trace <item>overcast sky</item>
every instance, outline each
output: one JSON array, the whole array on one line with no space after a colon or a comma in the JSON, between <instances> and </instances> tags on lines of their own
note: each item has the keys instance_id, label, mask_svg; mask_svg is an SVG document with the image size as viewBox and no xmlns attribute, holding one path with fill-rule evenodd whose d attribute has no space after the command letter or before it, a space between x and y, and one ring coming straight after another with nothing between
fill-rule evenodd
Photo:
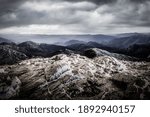
<instances>
[{"instance_id":1,"label":"overcast sky","mask_svg":"<svg viewBox=\"0 0 150 117\"><path fill-rule=\"evenodd\" d=\"M130 32L149 32L150 28L150 0L0 0L0 33L4 33L27 34L101 34L123 33Z\"/></svg>"}]
</instances>

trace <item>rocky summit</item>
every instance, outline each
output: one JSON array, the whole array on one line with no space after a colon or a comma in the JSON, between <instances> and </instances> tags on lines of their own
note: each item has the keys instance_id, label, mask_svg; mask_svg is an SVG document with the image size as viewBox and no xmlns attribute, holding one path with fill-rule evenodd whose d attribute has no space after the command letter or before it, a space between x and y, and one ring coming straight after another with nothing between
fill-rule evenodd
<instances>
[{"instance_id":1,"label":"rocky summit","mask_svg":"<svg viewBox=\"0 0 150 117\"><path fill-rule=\"evenodd\" d=\"M70 99L74 100L79 99L150 99L150 62L133 62L122 60L117 59L111 56L104 55L102 56L97 56L91 59L77 54L66 55L64 54L60 54L54 56L50 58L37 58L25 60L13 65L6 65L0 66L0 99L46 99L51 100L56 99L60 100L61 99Z\"/></svg>"}]
</instances>

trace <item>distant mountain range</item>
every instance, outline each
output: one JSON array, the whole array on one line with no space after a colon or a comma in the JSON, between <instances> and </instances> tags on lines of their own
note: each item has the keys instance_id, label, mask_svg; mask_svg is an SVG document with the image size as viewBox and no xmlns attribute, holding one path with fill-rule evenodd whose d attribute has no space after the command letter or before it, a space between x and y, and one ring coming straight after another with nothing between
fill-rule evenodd
<instances>
[{"instance_id":1,"label":"distant mountain range","mask_svg":"<svg viewBox=\"0 0 150 117\"><path fill-rule=\"evenodd\" d=\"M5 43L10 43L13 42L9 40L4 38L0 37L0 43L7 42Z\"/></svg>"},{"instance_id":2,"label":"distant mountain range","mask_svg":"<svg viewBox=\"0 0 150 117\"><path fill-rule=\"evenodd\" d=\"M55 55L61 54L65 54L69 55L73 53L74 53L86 56L90 58L91 54L92 54L93 57L93 52L94 52L94 57L96 52L94 51L86 51L93 48L98 49L100 49L98 53L105 54L105 55L114 57L121 60L134 60L132 61L139 60L149 60L150 52L150 46L148 45L138 46L140 45L135 45L132 47L126 50L122 50L110 47L105 46L94 42L90 42L86 44L76 44L68 46L62 46L47 44L39 44L32 42L23 42L23 43L16 45L18 44L10 43L1 43L0 46L0 64L13 64L25 59L41 57L51 57ZM135 59L135 57L138 58L140 59ZM109 53L111 52L112 54ZM89 55L90 53L90 57ZM130 56L132 57L129 57Z\"/></svg>"},{"instance_id":3,"label":"distant mountain range","mask_svg":"<svg viewBox=\"0 0 150 117\"><path fill-rule=\"evenodd\" d=\"M75 40L72 40L65 42L64 45L69 46L69 45L78 44L86 44L86 42L84 41Z\"/></svg>"},{"instance_id":4,"label":"distant mountain range","mask_svg":"<svg viewBox=\"0 0 150 117\"><path fill-rule=\"evenodd\" d=\"M135 44L145 44L150 43L150 34L148 33L122 33L124 34L108 35L104 35L100 34L94 35L26 35L24 34L20 35L15 34L9 35L11 34L5 35L0 34L0 43L3 42L11 42L20 43L28 41L30 41L38 43L54 44L57 45L63 45L63 46L75 44L84 44L88 42L95 42L97 43L106 45L119 48L127 48Z\"/></svg>"},{"instance_id":5,"label":"distant mountain range","mask_svg":"<svg viewBox=\"0 0 150 117\"><path fill-rule=\"evenodd\" d=\"M87 42L92 41L100 43L105 43L117 37L113 36L107 35L99 35L101 34L97 35L37 35L33 34L29 35L21 34L22 35L16 34L8 34L6 35L0 35L0 37L1 37L11 40L13 42L17 43L21 43L27 41L32 41L38 43L54 44L56 44L63 45L69 41L74 40L82 41Z\"/></svg>"},{"instance_id":6,"label":"distant mountain range","mask_svg":"<svg viewBox=\"0 0 150 117\"><path fill-rule=\"evenodd\" d=\"M114 39L109 42L108 45L112 47L121 48L128 48L128 47L133 45L136 44L145 44L150 43L150 34L146 34L134 33L136 34L127 35L129 36Z\"/></svg>"},{"instance_id":7,"label":"distant mountain range","mask_svg":"<svg viewBox=\"0 0 150 117\"><path fill-rule=\"evenodd\" d=\"M53 56L57 54L64 53L69 54L69 49L68 51L67 47L55 45L47 44L39 44L29 41L28 42L24 42L19 44L11 43L1 43L0 46L0 64L13 64L21 60L37 57L49 57Z\"/></svg>"},{"instance_id":8,"label":"distant mountain range","mask_svg":"<svg viewBox=\"0 0 150 117\"><path fill-rule=\"evenodd\" d=\"M102 35L56 35L50 36L36 35L37 38L38 37L37 41L40 38L46 37L48 41L48 37L53 40L53 37L59 44L58 46L55 42L55 44L39 43L28 41L20 43L14 42L13 43L11 39L0 38L0 64L12 64L18 62L19 60L23 60L28 58L39 57L49 57L62 53L68 54L73 53L84 55L84 52L89 49L94 48L95 48L108 51L108 52L122 54L133 57L139 58L143 60L149 60L150 52L150 34L130 33L126 33L128 34L121 34L112 36ZM62 42L57 40L62 40L60 39L65 40ZM34 37L35 35L31 35ZM43 41L44 43L44 38Z\"/></svg>"}]
</instances>

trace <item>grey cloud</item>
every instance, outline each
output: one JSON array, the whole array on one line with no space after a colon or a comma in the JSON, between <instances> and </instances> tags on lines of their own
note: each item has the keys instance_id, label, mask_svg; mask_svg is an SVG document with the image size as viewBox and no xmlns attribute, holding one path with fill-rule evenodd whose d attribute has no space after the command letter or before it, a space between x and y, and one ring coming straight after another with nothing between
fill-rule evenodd
<instances>
[{"instance_id":1,"label":"grey cloud","mask_svg":"<svg viewBox=\"0 0 150 117\"><path fill-rule=\"evenodd\" d=\"M8 12L12 12L16 9L17 9L19 5L23 2L25 1L23 0L0 0L0 15L1 15Z\"/></svg>"},{"instance_id":2,"label":"grey cloud","mask_svg":"<svg viewBox=\"0 0 150 117\"><path fill-rule=\"evenodd\" d=\"M139 3L144 3L150 1L148 0L130 0L130 2Z\"/></svg>"},{"instance_id":3,"label":"grey cloud","mask_svg":"<svg viewBox=\"0 0 150 117\"><path fill-rule=\"evenodd\" d=\"M83 23L81 22L85 19L85 15L81 13L82 14L78 13L78 11L88 12L96 8L94 7L96 6L86 6L86 8L78 7L76 8L75 6L71 7L69 6L61 10L57 9L53 9L52 11L36 11L31 9L25 8L19 7L21 8L16 9L15 12L13 12L7 13L0 17L0 27L2 28L14 26L22 26L34 24L42 24L49 25L47 24L58 25L65 25L79 23Z\"/></svg>"},{"instance_id":4,"label":"grey cloud","mask_svg":"<svg viewBox=\"0 0 150 117\"><path fill-rule=\"evenodd\" d=\"M117 3L119 4L114 5L114 7L108 7L102 12L100 13L108 14L112 14L114 16L114 20L113 20L112 24L116 25L137 26L142 26L149 27L150 25L150 14L149 16L150 10L150 1L148 2L143 2L145 1L149 1L147 0L142 0L144 1L136 0L137 1L133 0L131 1L134 2L139 3L139 2L143 4L130 4L130 2L126 2L122 0L122 2Z\"/></svg>"},{"instance_id":5,"label":"grey cloud","mask_svg":"<svg viewBox=\"0 0 150 117\"><path fill-rule=\"evenodd\" d=\"M150 1L148 0L54 0L4 0L0 0L0 29L7 28L14 26L18 27L32 25L32 24L43 25L61 25L66 27L71 27L71 29L75 29L76 31L78 30L85 33L86 32L97 31L104 28L105 29L109 28L109 30L113 29L120 27L150 27ZM50 11L42 10L44 11L37 10L37 11L31 8L22 7L23 4L28 1L30 2L33 1L37 3L40 1L47 3L51 2L52 3L56 2L58 3L62 3L65 1L69 5L71 6L66 6L65 5L63 9L57 9L57 8ZM112 15L113 19L109 22L103 23L103 21L101 25L98 21L103 20L103 16L107 16L105 15ZM86 1L92 4L87 4L76 7L74 4L84 2L82 1ZM93 16L92 15L96 12L98 12L101 17L95 16L95 20Z\"/></svg>"},{"instance_id":6,"label":"grey cloud","mask_svg":"<svg viewBox=\"0 0 150 117\"><path fill-rule=\"evenodd\" d=\"M63 1L74 2L84 2L82 1L91 2L97 4L104 4L113 3L117 1L118 0L65 0Z\"/></svg>"},{"instance_id":7,"label":"grey cloud","mask_svg":"<svg viewBox=\"0 0 150 117\"><path fill-rule=\"evenodd\" d=\"M84 2L83 1L95 3L95 4L100 5L106 4L115 3L119 1L124 1L122 0L65 0L63 1L74 2L82 2L80 1ZM125 0L126 2L135 3L144 3L150 1L148 0ZM61 1L62 0L60 0L60 1Z\"/></svg>"},{"instance_id":8,"label":"grey cloud","mask_svg":"<svg viewBox=\"0 0 150 117\"><path fill-rule=\"evenodd\" d=\"M21 26L35 24L44 24L63 25L79 23L84 23L82 22L85 18L86 20L86 14L88 14L88 12L94 11L97 7L96 5L88 3L78 4L74 5L73 3L68 3L70 4L60 4L61 6L64 5L64 8L60 10L61 9L54 8L53 10L49 11L38 11L31 9L33 8L19 6L12 12L7 13L3 14L0 18L0 28L3 28L11 26ZM51 1L47 0L43 0L47 3L48 3ZM34 2L38 1L39 0L34 0ZM15 16L15 18L12 17ZM20 4L21 6L21 3Z\"/></svg>"}]
</instances>

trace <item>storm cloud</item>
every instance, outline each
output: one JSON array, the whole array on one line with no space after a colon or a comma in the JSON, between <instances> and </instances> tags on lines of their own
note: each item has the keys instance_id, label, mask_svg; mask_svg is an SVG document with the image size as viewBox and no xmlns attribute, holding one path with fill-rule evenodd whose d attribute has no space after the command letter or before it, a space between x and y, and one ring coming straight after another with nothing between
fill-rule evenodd
<instances>
[{"instance_id":1,"label":"storm cloud","mask_svg":"<svg viewBox=\"0 0 150 117\"><path fill-rule=\"evenodd\" d=\"M130 32L134 31L135 32L148 32L150 28L150 0L54 0L0 0L0 33L31 33L54 34L74 34L79 33L83 34L94 33L111 33Z\"/></svg>"},{"instance_id":2,"label":"storm cloud","mask_svg":"<svg viewBox=\"0 0 150 117\"><path fill-rule=\"evenodd\" d=\"M91 2L95 4L101 4L99 5L104 4L108 4L116 2L118 0L65 0L63 1L74 2L81 2L86 1L87 2Z\"/></svg>"}]
</instances>

